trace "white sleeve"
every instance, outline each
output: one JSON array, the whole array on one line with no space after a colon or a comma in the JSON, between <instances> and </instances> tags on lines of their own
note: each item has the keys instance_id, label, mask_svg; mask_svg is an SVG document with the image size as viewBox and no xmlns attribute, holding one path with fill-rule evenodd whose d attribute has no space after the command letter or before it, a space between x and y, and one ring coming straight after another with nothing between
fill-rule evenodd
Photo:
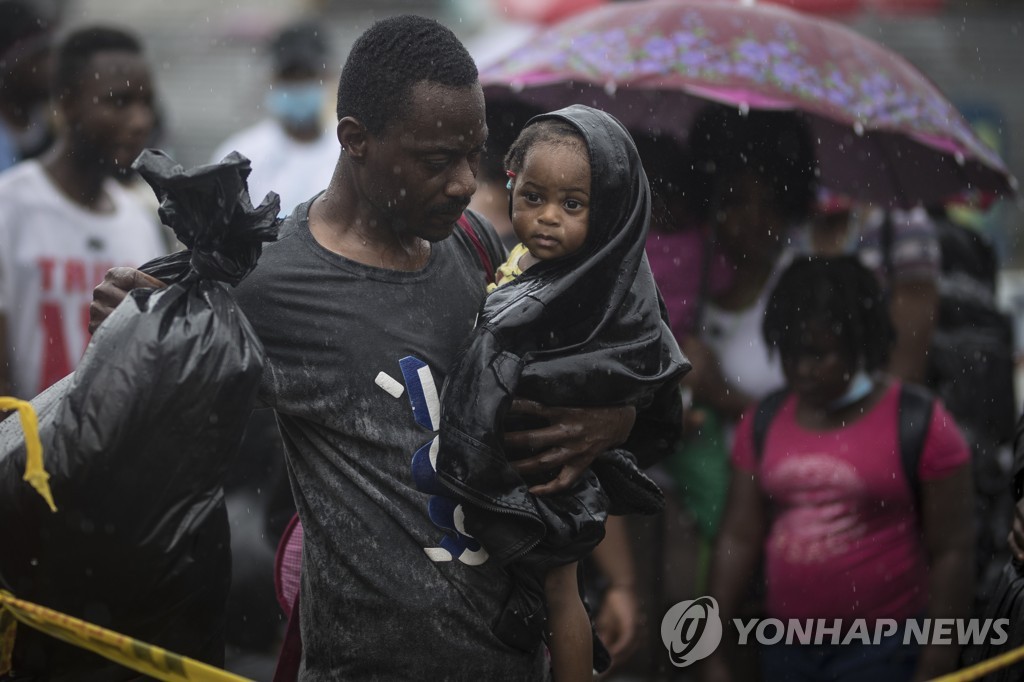
<instances>
[{"instance_id":1,"label":"white sleeve","mask_svg":"<svg viewBox=\"0 0 1024 682\"><path fill-rule=\"evenodd\" d=\"M219 163L229 154L234 151L238 151L248 158L251 158L251 152L253 129L248 129L242 131L236 132L227 137L221 144L216 147L210 159L210 163Z\"/></svg>"},{"instance_id":2,"label":"white sleeve","mask_svg":"<svg viewBox=\"0 0 1024 682\"><path fill-rule=\"evenodd\" d=\"M11 217L8 203L0 198L0 236L0 315L5 315L14 304L10 299L11 297L9 275L10 266L9 259L12 252L10 231Z\"/></svg>"},{"instance_id":3,"label":"white sleeve","mask_svg":"<svg viewBox=\"0 0 1024 682\"><path fill-rule=\"evenodd\" d=\"M228 148L227 143L223 143L217 147L209 159L209 163L213 164L218 163L232 150Z\"/></svg>"}]
</instances>

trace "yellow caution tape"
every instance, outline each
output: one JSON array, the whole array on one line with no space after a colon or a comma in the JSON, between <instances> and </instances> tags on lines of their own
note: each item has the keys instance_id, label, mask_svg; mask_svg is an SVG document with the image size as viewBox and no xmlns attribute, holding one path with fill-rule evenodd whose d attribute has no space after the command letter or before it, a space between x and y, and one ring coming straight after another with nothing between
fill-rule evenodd
<instances>
[{"instance_id":1,"label":"yellow caution tape","mask_svg":"<svg viewBox=\"0 0 1024 682\"><path fill-rule=\"evenodd\" d=\"M8 592L0 590L0 675L10 672L17 621L77 647L89 650L123 666L166 682L248 682L252 681L206 664L97 626L45 607L18 599ZM0 411L17 410L24 434L26 449L26 461L24 479L44 498L53 513L57 511L48 481L49 476L44 467L41 441L39 436L37 415L29 402L9 397L0 397Z\"/></svg>"},{"instance_id":2,"label":"yellow caution tape","mask_svg":"<svg viewBox=\"0 0 1024 682\"><path fill-rule=\"evenodd\" d=\"M166 682L254 682L248 679L195 660L140 641L39 605L16 598L7 591L0 590L0 675L10 672L15 629L17 621L72 645L91 651L128 668ZM969 682L1024 659L1024 645L964 669L933 679L928 682Z\"/></svg>"},{"instance_id":3,"label":"yellow caution tape","mask_svg":"<svg viewBox=\"0 0 1024 682\"><path fill-rule=\"evenodd\" d=\"M990 673L1008 666L1024 659L1024 646L1020 646L1007 652L952 673L931 680L928 682L969 682L980 678Z\"/></svg>"},{"instance_id":4,"label":"yellow caution tape","mask_svg":"<svg viewBox=\"0 0 1024 682\"><path fill-rule=\"evenodd\" d=\"M8 592L0 590L0 644L4 643L13 625L5 623L5 616L9 614L22 623L51 636L78 647L91 651L119 664L141 673L166 682L253 682L248 679L83 621L45 607L18 599ZM0 664L0 675L5 671Z\"/></svg>"},{"instance_id":5,"label":"yellow caution tape","mask_svg":"<svg viewBox=\"0 0 1024 682\"><path fill-rule=\"evenodd\" d=\"M43 456L41 442L38 431L38 420L34 409L29 402L10 397L0 397L0 410L5 411L17 410L25 438L26 454L26 461L24 479L42 496L49 506L52 512L57 511L48 482L49 476L43 465Z\"/></svg>"}]
</instances>

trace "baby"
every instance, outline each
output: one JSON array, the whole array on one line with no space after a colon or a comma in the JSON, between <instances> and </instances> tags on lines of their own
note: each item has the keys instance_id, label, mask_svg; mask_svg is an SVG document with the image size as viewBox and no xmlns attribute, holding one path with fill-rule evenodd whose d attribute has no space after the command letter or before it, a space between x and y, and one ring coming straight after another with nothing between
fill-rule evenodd
<instances>
[{"instance_id":1,"label":"baby","mask_svg":"<svg viewBox=\"0 0 1024 682\"><path fill-rule=\"evenodd\" d=\"M495 632L506 641L530 641L529 630L544 628L556 682L591 679L595 661L592 630L577 584L577 562L601 542L607 513L657 512L663 502L659 489L640 472L632 453L620 449L602 453L569 491L551 495L534 494L548 479L523 479L508 463L524 453L506 453L502 443L505 430L514 430L509 409L513 395L553 405L592 406L632 405L673 425L679 421L678 381L689 367L664 319L663 307L643 251L650 218L650 190L631 137L613 117L589 107L578 105L531 119L507 154L512 225L520 242L496 273L496 284L483 307L478 324L447 378L443 394L441 437L437 463L438 478L464 505L466 531L512 574L516 586ZM633 436L649 428L638 420ZM525 632L514 632L516 622L524 623Z\"/></svg>"}]
</instances>

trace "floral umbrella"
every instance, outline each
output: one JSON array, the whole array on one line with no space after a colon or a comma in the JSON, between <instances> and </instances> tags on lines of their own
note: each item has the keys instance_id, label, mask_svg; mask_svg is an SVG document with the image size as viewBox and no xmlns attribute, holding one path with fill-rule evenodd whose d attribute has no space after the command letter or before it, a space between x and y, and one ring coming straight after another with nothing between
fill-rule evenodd
<instances>
[{"instance_id":1,"label":"floral umbrella","mask_svg":"<svg viewBox=\"0 0 1024 682\"><path fill-rule=\"evenodd\" d=\"M646 0L641 2L615 3L573 17L540 33L481 72L490 116L526 109L548 110L579 102L611 112L633 131L670 135L682 143L701 104L709 100L739 107L796 110L810 115L823 183L855 197L878 202L906 204L939 201L967 189L1010 194L1017 186L997 154L978 140L963 117L927 77L895 53L837 23L797 13L781 7L734 0Z\"/></svg>"},{"instance_id":2,"label":"floral umbrella","mask_svg":"<svg viewBox=\"0 0 1024 682\"><path fill-rule=\"evenodd\" d=\"M834 16L851 14L868 11L895 14L917 14L934 13L940 10L946 0L761 0L804 12Z\"/></svg>"}]
</instances>

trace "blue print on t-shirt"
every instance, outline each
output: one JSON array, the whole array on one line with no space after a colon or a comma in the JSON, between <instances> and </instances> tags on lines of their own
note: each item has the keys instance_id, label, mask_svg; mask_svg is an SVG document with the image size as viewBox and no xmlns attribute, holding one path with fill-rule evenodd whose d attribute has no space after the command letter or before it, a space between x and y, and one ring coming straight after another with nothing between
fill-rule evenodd
<instances>
[{"instance_id":1,"label":"blue print on t-shirt","mask_svg":"<svg viewBox=\"0 0 1024 682\"><path fill-rule=\"evenodd\" d=\"M456 559L467 565L479 565L487 560L488 554L474 538L465 532L463 507L445 494L446 490L436 476L436 460L440 437L436 435L414 453L411 463L413 480L418 490L431 495L428 504L428 515L432 522L445 533L437 546L424 548L429 558L435 561L449 561ZM419 359L411 356L400 359L400 363L414 417L419 425L436 432L440 427L439 396L429 367Z\"/></svg>"}]
</instances>

